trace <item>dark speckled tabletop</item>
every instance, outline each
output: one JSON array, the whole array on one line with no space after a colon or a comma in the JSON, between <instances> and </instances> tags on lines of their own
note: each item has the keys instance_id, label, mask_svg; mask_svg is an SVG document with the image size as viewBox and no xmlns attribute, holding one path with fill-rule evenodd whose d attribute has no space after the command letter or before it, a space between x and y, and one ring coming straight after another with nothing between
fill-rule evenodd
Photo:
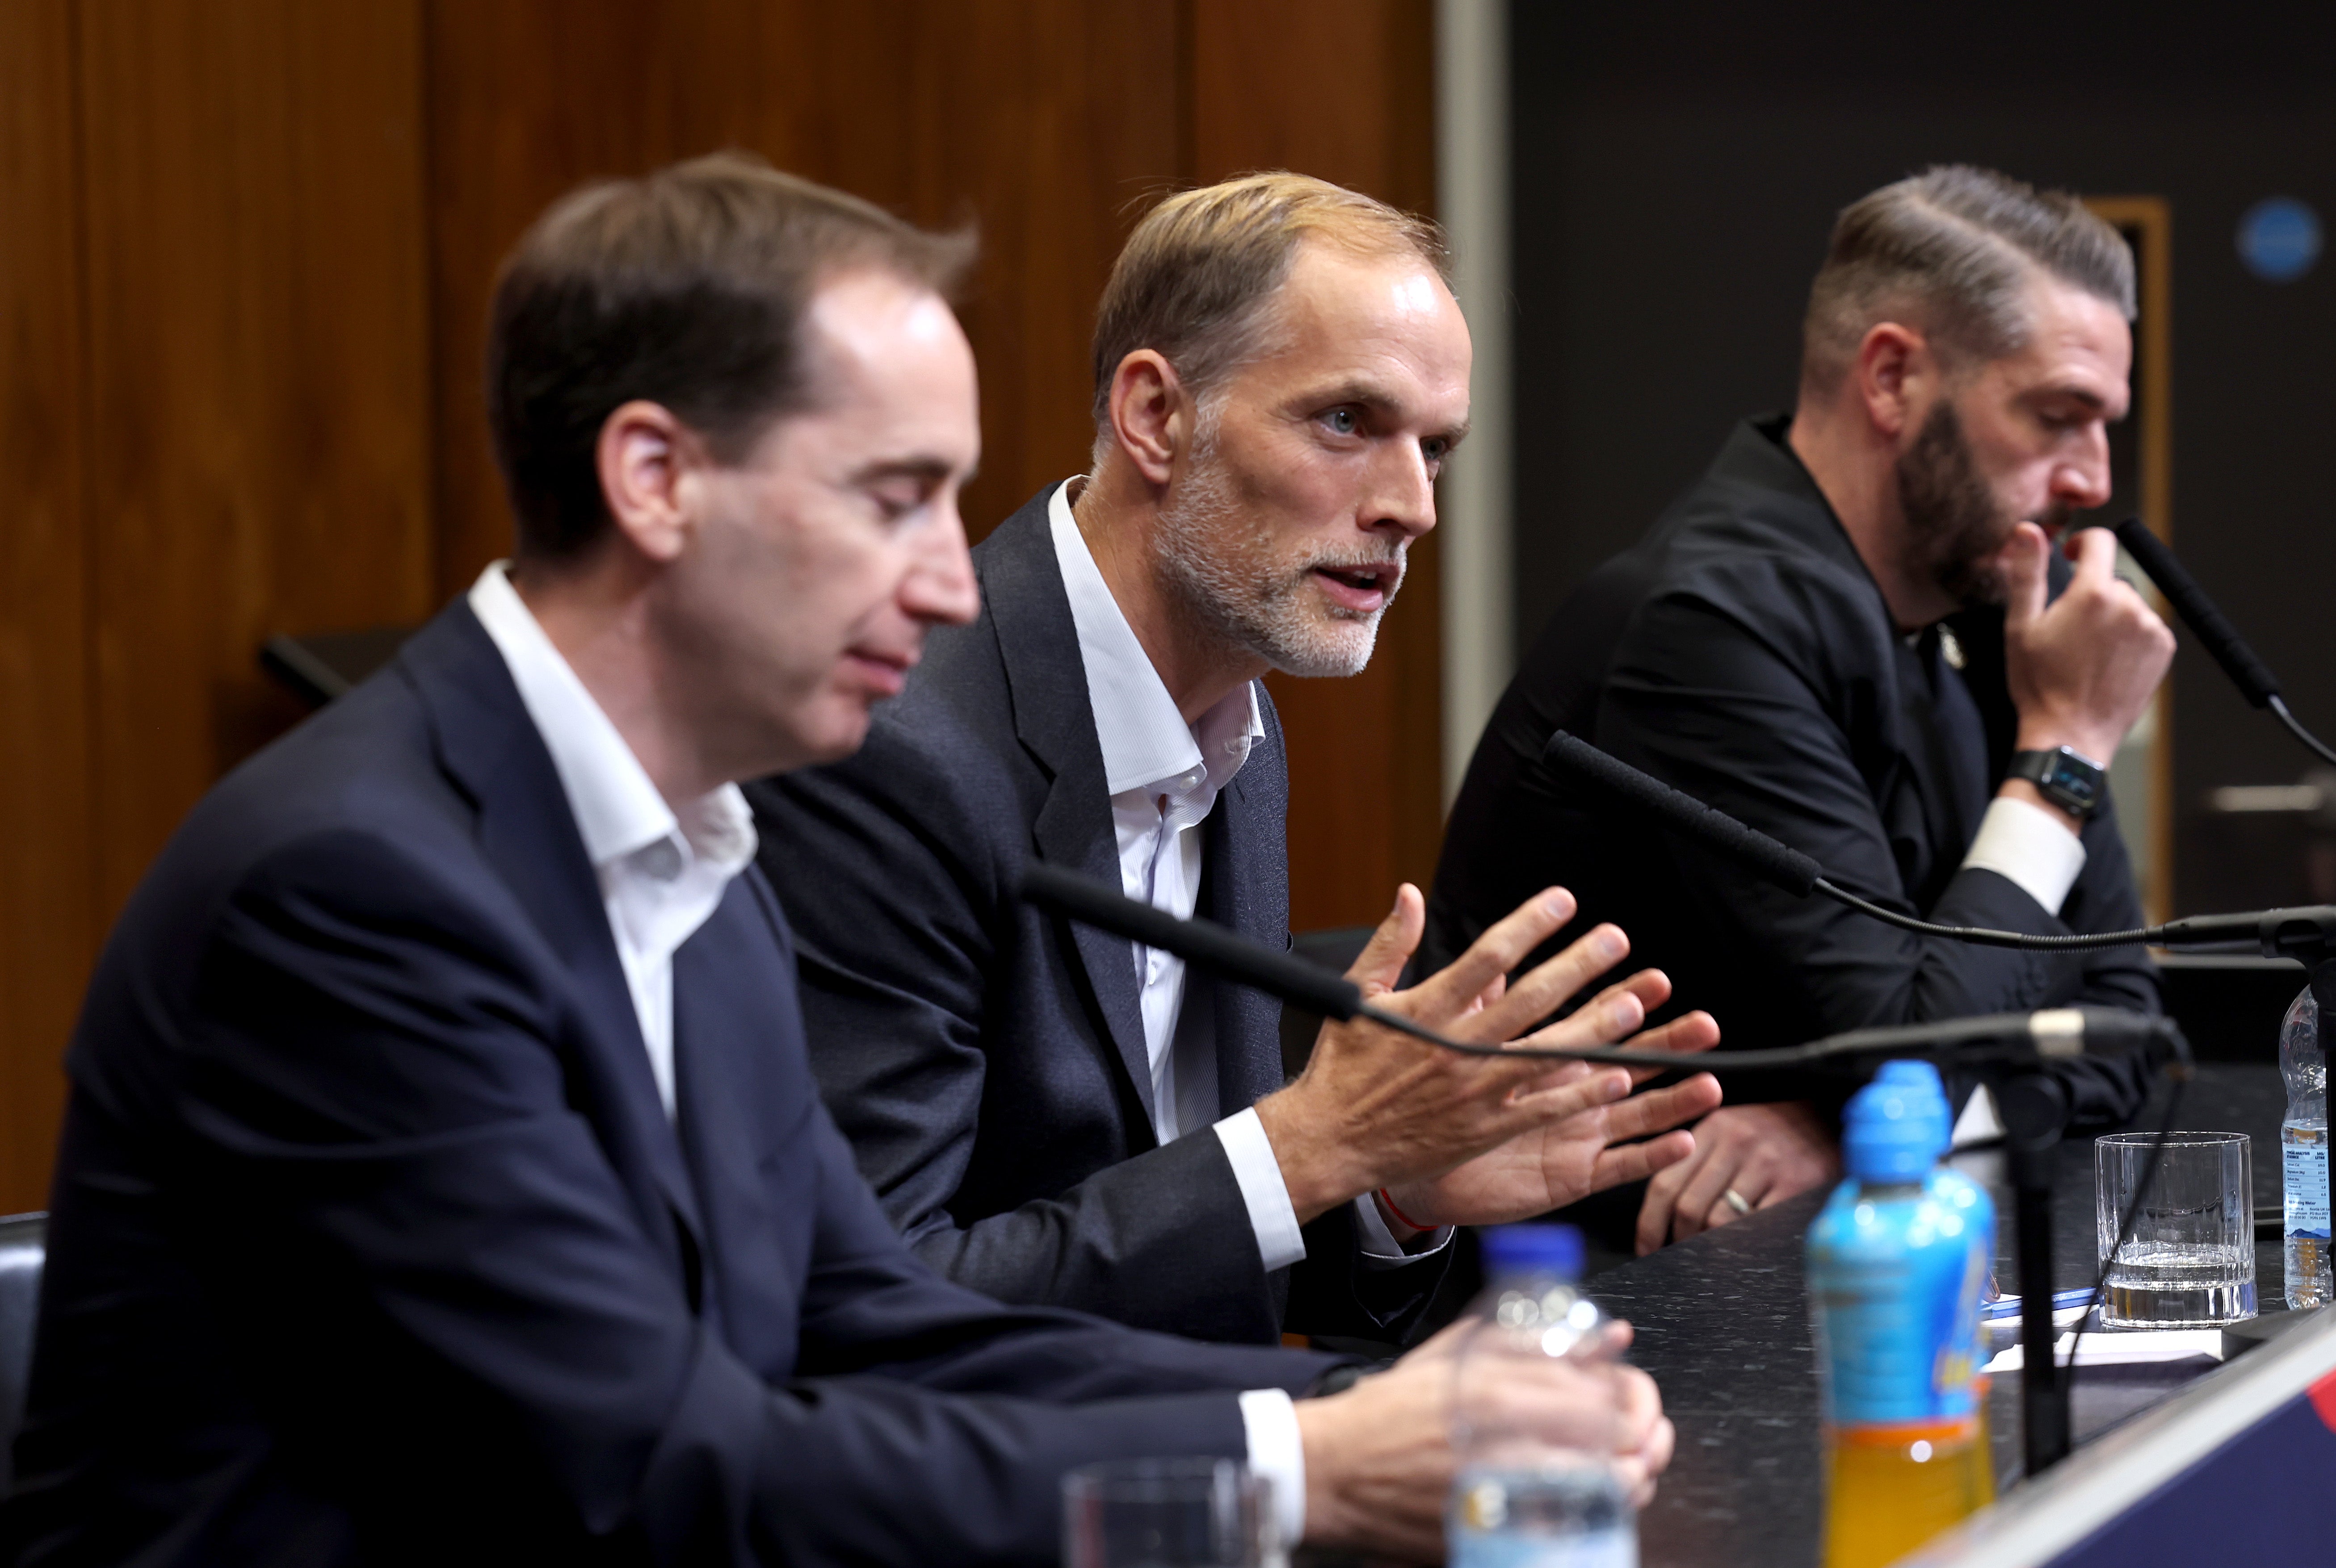
<instances>
[{"instance_id":1,"label":"dark speckled tabletop","mask_svg":"<svg viewBox=\"0 0 2336 1568\"><path fill-rule=\"evenodd\" d=\"M1590 1288L1607 1307L1637 1326L1633 1359L1657 1378L1679 1438L1677 1457L1640 1526L1645 1568L1803 1568L1817 1561L1822 1519L1817 1390L1803 1272L1802 1239L1824 1196L1815 1192L1595 1277ZM2284 1100L2274 1067L2208 1065L2186 1091L2179 1120L2185 1128L2245 1132L2252 1135L2256 1203L2276 1203L2279 1192L2277 1130ZM2091 1285L2098 1269L2090 1137L2064 1144L2055 1208L2055 1289ZM2073 1417L2079 1444L2161 1398L2207 1364L2085 1369L2074 1388ZM1999 1476L2007 1482L2019 1473L2017 1378L1994 1378L1990 1412ZM1994 1187L2000 1212L1999 1274L2007 1290L2017 1289L1999 1155L1978 1153L1957 1157L1967 1173ZM2258 1244L2257 1289L2264 1310L2282 1308L2280 1244ZM2154 1105L2136 1125L2154 1129L2159 1107Z\"/></svg>"}]
</instances>

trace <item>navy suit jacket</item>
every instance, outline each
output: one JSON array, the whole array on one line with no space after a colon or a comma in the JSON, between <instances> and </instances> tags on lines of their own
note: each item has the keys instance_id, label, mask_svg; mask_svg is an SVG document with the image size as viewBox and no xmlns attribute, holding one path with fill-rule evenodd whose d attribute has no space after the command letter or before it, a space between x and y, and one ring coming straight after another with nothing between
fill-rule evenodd
<instances>
[{"instance_id":1,"label":"navy suit jacket","mask_svg":"<svg viewBox=\"0 0 2336 1568\"><path fill-rule=\"evenodd\" d=\"M814 1072L866 1174L920 1254L953 1279L1008 1301L1075 1307L1139 1326L1220 1339L1270 1342L1285 1329L1383 1341L1400 1339L1442 1279L1443 1255L1387 1270L1365 1265L1350 1205L1339 1205L1305 1228L1306 1260L1269 1274L1222 1140L1203 1130L1159 1144L1134 953L1127 940L1024 906L1015 891L1031 856L1118 887L1122 875L1109 794L1077 637L1049 530L1049 485L973 550L984 606L975 623L934 633L904 695L877 710L867 743L852 759L747 786L764 836L761 862L794 924ZM1289 946L1285 755L1278 717L1260 685L1265 732L1205 819L1200 914L1278 949ZM1256 992L1188 969L1184 1007L1213 1008L1220 1108L1230 1115L1283 1085L1279 1005Z\"/></svg>"},{"instance_id":2,"label":"navy suit jacket","mask_svg":"<svg viewBox=\"0 0 2336 1568\"><path fill-rule=\"evenodd\" d=\"M661 1108L595 880L552 765L492 642L459 601L411 642L392 667L223 782L192 813L130 904L102 958L75 1039L29 1406L0 1534L8 1561L93 1563L1046 1561L1056 1550L1059 1473L1108 1456L1243 1453L1237 1388L1306 1387L1332 1362L1308 1354L1192 1345L1053 1310L1010 1310L935 1276L902 1246L820 1103L805 1060L787 929L765 882L751 867L675 959L677 1131Z\"/></svg>"}]
</instances>

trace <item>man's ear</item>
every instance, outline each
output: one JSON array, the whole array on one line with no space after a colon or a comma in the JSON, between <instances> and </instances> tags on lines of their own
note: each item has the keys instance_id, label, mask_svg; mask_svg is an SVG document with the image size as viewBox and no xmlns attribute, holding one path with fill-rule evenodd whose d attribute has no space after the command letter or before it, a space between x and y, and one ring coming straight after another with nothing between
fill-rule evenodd
<instances>
[{"instance_id":1,"label":"man's ear","mask_svg":"<svg viewBox=\"0 0 2336 1568\"><path fill-rule=\"evenodd\" d=\"M685 502L688 472L706 461L703 443L677 416L659 404L638 399L619 406L603 422L596 445L596 464L604 502L618 531L643 558L663 564L676 559L686 546L694 521Z\"/></svg>"},{"instance_id":2,"label":"man's ear","mask_svg":"<svg viewBox=\"0 0 2336 1568\"><path fill-rule=\"evenodd\" d=\"M1923 334L1898 323L1884 321L1871 327L1861 343L1854 370L1862 403L1876 432L1893 443L1915 424L1920 407L1935 393L1936 364Z\"/></svg>"},{"instance_id":3,"label":"man's ear","mask_svg":"<svg viewBox=\"0 0 2336 1568\"><path fill-rule=\"evenodd\" d=\"M1188 442L1192 409L1173 367L1163 355L1152 349L1138 349L1124 356L1114 375L1107 403L1114 443L1150 483L1163 487L1169 482L1176 453Z\"/></svg>"}]
</instances>

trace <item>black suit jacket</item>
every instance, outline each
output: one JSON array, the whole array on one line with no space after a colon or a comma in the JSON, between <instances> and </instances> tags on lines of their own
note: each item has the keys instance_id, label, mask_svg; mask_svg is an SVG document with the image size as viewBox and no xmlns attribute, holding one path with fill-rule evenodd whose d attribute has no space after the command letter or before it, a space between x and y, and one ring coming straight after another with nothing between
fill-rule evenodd
<instances>
[{"instance_id":1,"label":"black suit jacket","mask_svg":"<svg viewBox=\"0 0 2336 1568\"><path fill-rule=\"evenodd\" d=\"M867 743L852 760L749 786L764 840L762 862L795 926L813 1070L867 1176L919 1253L949 1277L1007 1301L1071 1306L1134 1324L1218 1339L1270 1341L1284 1329L1384 1339L1398 1338L1441 1278L1441 1258L1378 1271L1363 1267L1350 1209L1342 1205L1305 1229L1308 1255L1288 1281L1265 1271L1222 1141L1202 1132L1158 1144L1134 961L1128 941L1025 907L1014 894L1027 856L1120 884L1114 825L1076 635L1047 525L1050 485L974 550L984 607L975 624L934 633L903 695L878 710ZM1277 948L1288 946L1285 765L1280 724L1260 687L1266 732L1206 819L1200 913ZM1213 1008L1221 1109L1230 1115L1283 1084L1276 1003L1191 970L1184 1006Z\"/></svg>"},{"instance_id":2,"label":"black suit jacket","mask_svg":"<svg viewBox=\"0 0 2336 1568\"><path fill-rule=\"evenodd\" d=\"M596 882L551 762L492 641L461 602L416 636L388 670L222 783L190 816L130 904L102 956L75 1039L30 1398L0 1557L30 1563L1046 1561L1056 1550L1059 1473L1100 1456L1243 1452L1235 1388L1308 1384L1327 1363L1310 1355L1192 1345L1056 1311L1007 1310L936 1277L900 1245L820 1104L804 1058L786 925L751 867L674 960L678 1134L661 1108Z\"/></svg>"},{"instance_id":3,"label":"black suit jacket","mask_svg":"<svg viewBox=\"0 0 2336 1568\"><path fill-rule=\"evenodd\" d=\"M1707 474L1633 549L1599 568L1554 615L1499 704L1455 802L1431 901L1426 950L1440 961L1540 886L1562 883L1581 898L1582 921L1617 920L1633 939L1633 960L1664 968L1677 984L1675 1008L1709 1008L1735 1048L1791 1044L1842 1029L2087 1001L2156 1010L2156 971L2140 949L2057 955L1975 946L1908 934L1818 898L1796 899L1578 790L1539 760L1550 732L1561 727L1815 858L1834 881L1874 901L1937 921L2042 932L2123 929L2143 923L2112 803L2085 826L2086 865L2057 919L2000 873L1960 867L2008 763L2016 719L2003 679L2001 612L1975 612L1952 622L1966 667L1952 668L1936 628L1909 646L1831 509L1785 440L1783 419L1738 426ZM2137 1108L2143 1086L2136 1062L2086 1059L2063 1069L2084 1118L2117 1121ZM1731 1099L1840 1094L1840 1081L1730 1079Z\"/></svg>"}]
</instances>

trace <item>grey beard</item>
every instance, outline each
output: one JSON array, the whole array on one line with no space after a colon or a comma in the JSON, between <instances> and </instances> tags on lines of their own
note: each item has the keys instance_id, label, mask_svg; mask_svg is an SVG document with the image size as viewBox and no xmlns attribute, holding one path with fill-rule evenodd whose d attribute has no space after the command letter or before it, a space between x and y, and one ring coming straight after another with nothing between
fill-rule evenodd
<instances>
[{"instance_id":1,"label":"grey beard","mask_svg":"<svg viewBox=\"0 0 2336 1568\"><path fill-rule=\"evenodd\" d=\"M1360 564L1311 560L1282 569L1275 561L1276 545L1270 530L1250 520L1239 503L1229 476L1215 458L1205 421L1184 478L1173 500L1162 508L1154 535L1156 558L1187 614L1213 637L1288 675L1305 677L1353 676L1366 667L1374 649L1378 623L1395 593L1376 611L1361 615L1332 607L1329 625L1319 620L1306 603L1311 570L1319 564Z\"/></svg>"}]
</instances>

